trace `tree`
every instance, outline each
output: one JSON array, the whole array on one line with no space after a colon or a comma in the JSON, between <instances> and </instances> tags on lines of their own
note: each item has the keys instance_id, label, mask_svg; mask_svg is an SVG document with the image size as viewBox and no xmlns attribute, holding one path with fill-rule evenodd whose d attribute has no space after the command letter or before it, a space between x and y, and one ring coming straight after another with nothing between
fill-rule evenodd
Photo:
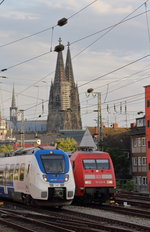
<instances>
[{"instance_id":1,"label":"tree","mask_svg":"<svg viewBox=\"0 0 150 232\"><path fill-rule=\"evenodd\" d=\"M65 138L61 138L57 140L58 148L62 149L64 151L73 151L77 145L77 144L76 140L72 138L68 138L64 139Z\"/></svg>"},{"instance_id":2,"label":"tree","mask_svg":"<svg viewBox=\"0 0 150 232\"><path fill-rule=\"evenodd\" d=\"M4 144L0 146L0 152L8 152L12 150L13 150L13 146L11 145L6 145Z\"/></svg>"},{"instance_id":3,"label":"tree","mask_svg":"<svg viewBox=\"0 0 150 232\"><path fill-rule=\"evenodd\" d=\"M116 177L118 179L129 179L131 178L130 171L130 167L131 163L129 157L127 157L126 153L122 151L118 148L106 148L105 150L109 153L112 159L115 171Z\"/></svg>"}]
</instances>

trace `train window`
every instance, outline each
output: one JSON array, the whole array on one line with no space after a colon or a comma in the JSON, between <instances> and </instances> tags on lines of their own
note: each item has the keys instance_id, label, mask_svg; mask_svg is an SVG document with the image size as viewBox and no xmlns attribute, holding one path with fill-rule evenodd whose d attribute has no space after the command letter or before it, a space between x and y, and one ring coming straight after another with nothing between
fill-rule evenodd
<instances>
[{"instance_id":1,"label":"train window","mask_svg":"<svg viewBox=\"0 0 150 232\"><path fill-rule=\"evenodd\" d=\"M9 180L9 167L10 166L6 165L5 170L5 179L8 180Z\"/></svg>"},{"instance_id":2,"label":"train window","mask_svg":"<svg viewBox=\"0 0 150 232\"><path fill-rule=\"evenodd\" d=\"M86 169L96 169L96 164L95 159L84 159L83 162L85 170Z\"/></svg>"},{"instance_id":3,"label":"train window","mask_svg":"<svg viewBox=\"0 0 150 232\"><path fill-rule=\"evenodd\" d=\"M29 174L30 168L30 164L28 164L27 174Z\"/></svg>"},{"instance_id":4,"label":"train window","mask_svg":"<svg viewBox=\"0 0 150 232\"><path fill-rule=\"evenodd\" d=\"M20 167L20 179L19 177L20 181L21 181L25 180L24 179L25 165L23 162Z\"/></svg>"},{"instance_id":5,"label":"train window","mask_svg":"<svg viewBox=\"0 0 150 232\"><path fill-rule=\"evenodd\" d=\"M97 169L110 169L110 163L108 159L96 159Z\"/></svg>"},{"instance_id":6,"label":"train window","mask_svg":"<svg viewBox=\"0 0 150 232\"><path fill-rule=\"evenodd\" d=\"M65 163L64 159L62 155L42 155L41 158L44 168L47 174L48 173L64 173L65 171Z\"/></svg>"},{"instance_id":7,"label":"train window","mask_svg":"<svg viewBox=\"0 0 150 232\"><path fill-rule=\"evenodd\" d=\"M87 169L110 169L110 164L108 159L85 159L83 160L84 168Z\"/></svg>"},{"instance_id":8,"label":"train window","mask_svg":"<svg viewBox=\"0 0 150 232\"><path fill-rule=\"evenodd\" d=\"M11 164L10 167L9 176L9 180L13 180L14 166L14 164Z\"/></svg>"},{"instance_id":9,"label":"train window","mask_svg":"<svg viewBox=\"0 0 150 232\"><path fill-rule=\"evenodd\" d=\"M3 169L4 168L0 167L0 185L3 185Z\"/></svg>"},{"instance_id":10,"label":"train window","mask_svg":"<svg viewBox=\"0 0 150 232\"><path fill-rule=\"evenodd\" d=\"M14 172L14 180L18 180L19 178L19 164L16 164Z\"/></svg>"}]
</instances>

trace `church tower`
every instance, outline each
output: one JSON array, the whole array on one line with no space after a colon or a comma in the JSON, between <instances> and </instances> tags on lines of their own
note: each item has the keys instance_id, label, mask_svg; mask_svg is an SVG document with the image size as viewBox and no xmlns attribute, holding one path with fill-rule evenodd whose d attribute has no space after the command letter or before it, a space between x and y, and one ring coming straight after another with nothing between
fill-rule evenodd
<instances>
[{"instance_id":1,"label":"church tower","mask_svg":"<svg viewBox=\"0 0 150 232\"><path fill-rule=\"evenodd\" d=\"M55 74L54 82L51 83L51 85L49 97L48 114L47 125L48 132L56 132L60 130L61 129L67 130L76 129L81 129L82 127L81 119L80 114L80 106L79 99L78 88L74 81L74 78L70 52L69 43L68 44L68 48L65 68L64 69L64 64L62 51L64 50L64 46L61 43L61 39L59 39L59 45L55 47L55 51L58 52L57 59Z\"/></svg>"},{"instance_id":2,"label":"church tower","mask_svg":"<svg viewBox=\"0 0 150 232\"><path fill-rule=\"evenodd\" d=\"M10 120L14 125L14 129L16 129L17 125L17 109L16 105L15 92L14 86L13 84L12 98L12 103L10 109Z\"/></svg>"}]
</instances>

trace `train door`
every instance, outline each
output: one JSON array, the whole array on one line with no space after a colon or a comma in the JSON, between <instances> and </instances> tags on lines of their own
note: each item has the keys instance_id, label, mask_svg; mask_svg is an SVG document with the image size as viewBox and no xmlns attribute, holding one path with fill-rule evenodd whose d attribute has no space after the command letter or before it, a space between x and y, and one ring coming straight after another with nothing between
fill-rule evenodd
<instances>
[{"instance_id":1,"label":"train door","mask_svg":"<svg viewBox=\"0 0 150 232\"><path fill-rule=\"evenodd\" d=\"M4 194L7 195L8 193L8 189L7 182L8 180L9 168L7 164L4 169L3 176L3 182L4 190Z\"/></svg>"},{"instance_id":2,"label":"train door","mask_svg":"<svg viewBox=\"0 0 150 232\"><path fill-rule=\"evenodd\" d=\"M30 161L27 165L26 173L25 184L25 190L26 194L29 194L30 192L30 183L31 185L30 181L31 183L30 178L31 173L30 175L31 171L31 165Z\"/></svg>"}]
</instances>

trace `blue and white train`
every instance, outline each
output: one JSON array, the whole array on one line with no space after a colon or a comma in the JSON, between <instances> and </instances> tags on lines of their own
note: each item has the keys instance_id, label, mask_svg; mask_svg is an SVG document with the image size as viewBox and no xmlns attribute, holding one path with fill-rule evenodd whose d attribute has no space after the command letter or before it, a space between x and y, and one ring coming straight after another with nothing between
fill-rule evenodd
<instances>
[{"instance_id":1,"label":"blue and white train","mask_svg":"<svg viewBox=\"0 0 150 232\"><path fill-rule=\"evenodd\" d=\"M34 204L59 207L71 204L74 197L75 189L74 177L73 174L72 169L68 155L64 151L51 147L33 147L31 148L21 149L5 154L5 158L0 156L0 197L6 197L14 200L23 202L27 204Z\"/></svg>"}]
</instances>

